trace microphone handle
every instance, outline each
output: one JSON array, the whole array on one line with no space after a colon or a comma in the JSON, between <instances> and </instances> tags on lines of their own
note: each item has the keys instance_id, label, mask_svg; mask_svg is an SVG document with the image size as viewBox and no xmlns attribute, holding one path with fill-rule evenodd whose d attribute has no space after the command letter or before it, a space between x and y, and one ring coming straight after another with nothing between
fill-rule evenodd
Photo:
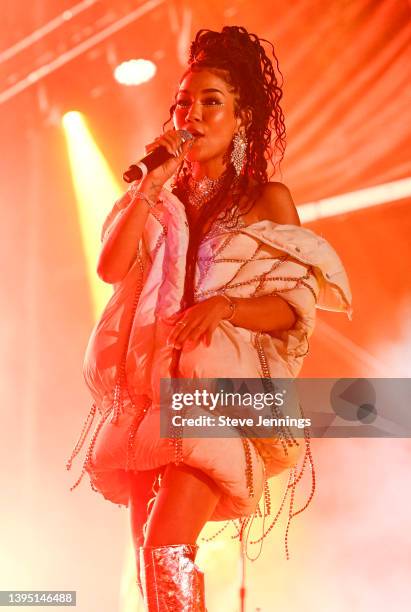
<instances>
[{"instance_id":1,"label":"microphone handle","mask_svg":"<svg viewBox=\"0 0 411 612\"><path fill-rule=\"evenodd\" d=\"M136 164L132 164L123 175L123 180L128 183L144 178L150 171L159 167L169 159L173 157L164 145L157 147ZM178 130L180 134L182 144L188 140L193 138L192 134L186 130L182 129Z\"/></svg>"},{"instance_id":2,"label":"microphone handle","mask_svg":"<svg viewBox=\"0 0 411 612\"><path fill-rule=\"evenodd\" d=\"M147 175L149 171L158 167L164 163L169 159L173 157L168 151L165 146L162 145L153 150L150 154L146 156L137 164L132 164L123 175L123 180L128 183L141 179Z\"/></svg>"}]
</instances>

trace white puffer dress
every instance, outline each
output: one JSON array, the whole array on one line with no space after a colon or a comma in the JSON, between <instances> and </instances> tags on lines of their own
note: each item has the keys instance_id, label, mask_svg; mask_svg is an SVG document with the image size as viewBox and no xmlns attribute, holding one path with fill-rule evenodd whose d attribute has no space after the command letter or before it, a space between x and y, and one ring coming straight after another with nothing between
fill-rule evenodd
<instances>
[{"instance_id":1,"label":"white puffer dress","mask_svg":"<svg viewBox=\"0 0 411 612\"><path fill-rule=\"evenodd\" d=\"M84 360L84 376L94 401L68 467L84 443L96 414L100 417L91 437L83 468L90 476L92 488L114 503L127 506L129 502L129 475L131 471L158 468L178 459L189 465L202 470L215 481L221 491L221 498L211 520L235 519L255 514L267 479L287 469L294 469L303 455L304 440L286 452L277 437L253 443L238 436L227 438L182 438L177 445L175 440L160 437L160 378L169 378L173 350L166 342L172 326L165 319L180 310L184 287L186 254L189 236L184 204L174 195L163 188L155 208L150 211L142 239L136 247L136 260L123 281L114 286L113 294L91 335ZM297 316L295 327L274 337L266 333L253 331L222 321L214 333L209 347L201 342L193 349L182 349L179 361L179 375L183 378L295 378L300 371L314 327L316 308L344 312L352 319L351 295L347 276L338 255L327 241L306 228L264 220L247 226L240 222L235 228L222 227L217 220L203 239L199 251L195 281L195 300L200 301L221 293L234 297L254 297L278 294L289 302ZM128 192L116 203L103 226L102 239L131 200ZM282 251L281 258L273 249Z\"/></svg>"}]
</instances>

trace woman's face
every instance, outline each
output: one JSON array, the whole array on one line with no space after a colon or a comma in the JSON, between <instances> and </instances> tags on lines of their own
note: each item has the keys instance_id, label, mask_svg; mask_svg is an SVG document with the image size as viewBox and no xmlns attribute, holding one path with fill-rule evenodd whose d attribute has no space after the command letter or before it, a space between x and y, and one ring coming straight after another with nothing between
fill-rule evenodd
<instances>
[{"instance_id":1,"label":"woman's face","mask_svg":"<svg viewBox=\"0 0 411 612\"><path fill-rule=\"evenodd\" d=\"M224 79L205 69L200 71L189 71L182 81L176 96L176 105L173 116L173 120L175 129L186 129L192 133L199 132L202 136L196 139L194 144L186 155L186 159L190 161L207 161L222 157L230 145L234 134L238 129L241 123L240 119L235 117L234 110L235 96L229 91L228 86Z\"/></svg>"}]
</instances>

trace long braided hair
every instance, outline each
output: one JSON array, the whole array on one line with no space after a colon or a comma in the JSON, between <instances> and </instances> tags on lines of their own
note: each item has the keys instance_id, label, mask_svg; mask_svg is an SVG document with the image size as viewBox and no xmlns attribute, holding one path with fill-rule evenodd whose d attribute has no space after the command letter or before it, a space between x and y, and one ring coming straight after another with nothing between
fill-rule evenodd
<instances>
[{"instance_id":1,"label":"long braided hair","mask_svg":"<svg viewBox=\"0 0 411 612\"><path fill-rule=\"evenodd\" d=\"M235 95L234 116L239 117L242 110L249 110L251 118L245 130L247 140L246 161L239 177L237 177L233 166L230 162L223 174L223 181L218 192L202 209L196 222L190 230L186 267L185 302L186 307L194 303L194 278L198 250L203 234L205 223L211 219L219 218L235 227L239 216L249 212L262 192L264 184L268 183L267 166L270 159L274 168L271 177L284 157L286 142L286 132L283 112L280 106L283 79L273 45L268 41L248 32L243 26L225 26L221 32L204 29L199 30L190 46L188 68L181 78L180 84L189 71L198 71L205 69L216 74L225 80L230 90ZM173 184L173 191L186 205L186 195L190 173L190 164L184 159L176 173ZM265 52L262 42L266 42L271 46L276 68L281 80L277 78L272 62ZM163 130L172 119L176 106L175 102L170 108L170 117L163 126ZM231 151L226 156L229 161ZM275 153L278 159L273 159ZM246 202L250 203L247 209Z\"/></svg>"}]
</instances>

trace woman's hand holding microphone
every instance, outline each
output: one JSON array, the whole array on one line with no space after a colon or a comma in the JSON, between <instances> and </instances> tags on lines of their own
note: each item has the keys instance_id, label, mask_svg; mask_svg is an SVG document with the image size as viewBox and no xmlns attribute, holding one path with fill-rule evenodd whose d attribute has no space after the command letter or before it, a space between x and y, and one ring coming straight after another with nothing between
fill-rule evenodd
<instances>
[{"instance_id":1,"label":"woman's hand holding microphone","mask_svg":"<svg viewBox=\"0 0 411 612\"><path fill-rule=\"evenodd\" d=\"M149 171L140 184L138 189L148 195L152 201L156 201L160 191L163 186L174 174L195 141L194 138L182 142L182 137L180 132L173 129L167 131L152 142L145 146L145 152L149 153L158 147L164 146L173 157L170 158L161 165L153 170Z\"/></svg>"}]
</instances>

